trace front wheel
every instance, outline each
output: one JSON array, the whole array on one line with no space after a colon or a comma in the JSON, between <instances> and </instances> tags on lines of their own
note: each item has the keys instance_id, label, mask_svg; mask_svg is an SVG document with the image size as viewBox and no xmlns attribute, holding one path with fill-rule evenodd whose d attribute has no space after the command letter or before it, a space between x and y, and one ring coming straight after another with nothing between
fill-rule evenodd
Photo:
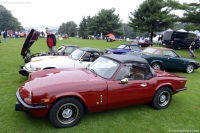
<instances>
[{"instance_id":1,"label":"front wheel","mask_svg":"<svg viewBox=\"0 0 200 133\"><path fill-rule=\"evenodd\" d=\"M161 64L159 63L154 63L151 65L153 69L161 70Z\"/></svg>"},{"instance_id":2,"label":"front wheel","mask_svg":"<svg viewBox=\"0 0 200 133\"><path fill-rule=\"evenodd\" d=\"M83 115L84 109L83 110L83 106L80 102L80 101L74 98L65 98L56 102L52 107L50 111L49 116L51 122L55 127L62 128L66 128L74 126L78 123Z\"/></svg>"},{"instance_id":3,"label":"front wheel","mask_svg":"<svg viewBox=\"0 0 200 133\"><path fill-rule=\"evenodd\" d=\"M192 64L188 64L186 67L186 72L188 73L192 73L194 70L194 65Z\"/></svg>"},{"instance_id":4,"label":"front wheel","mask_svg":"<svg viewBox=\"0 0 200 133\"><path fill-rule=\"evenodd\" d=\"M171 92L170 88L166 87L162 87L164 88L159 89L156 93L153 99L152 104L155 109L163 109L168 107L172 99L172 90Z\"/></svg>"}]
</instances>

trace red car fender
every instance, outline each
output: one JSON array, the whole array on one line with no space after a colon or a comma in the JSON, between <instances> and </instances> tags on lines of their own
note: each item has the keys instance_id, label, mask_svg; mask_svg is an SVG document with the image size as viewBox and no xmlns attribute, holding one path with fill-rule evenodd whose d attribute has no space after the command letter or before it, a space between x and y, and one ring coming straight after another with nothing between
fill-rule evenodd
<instances>
[{"instance_id":1,"label":"red car fender","mask_svg":"<svg viewBox=\"0 0 200 133\"><path fill-rule=\"evenodd\" d=\"M155 91L157 92L160 88L165 87L169 87L171 89L172 93L175 93L173 86L171 83L161 83L163 84L159 84L156 88Z\"/></svg>"},{"instance_id":2,"label":"red car fender","mask_svg":"<svg viewBox=\"0 0 200 133\"><path fill-rule=\"evenodd\" d=\"M60 93L52 97L51 98L50 102L52 103L50 104L53 104L57 101L63 98L72 97L74 97L78 99L87 106L85 99L82 97L83 96L78 93L74 92L66 92L64 93Z\"/></svg>"}]
</instances>

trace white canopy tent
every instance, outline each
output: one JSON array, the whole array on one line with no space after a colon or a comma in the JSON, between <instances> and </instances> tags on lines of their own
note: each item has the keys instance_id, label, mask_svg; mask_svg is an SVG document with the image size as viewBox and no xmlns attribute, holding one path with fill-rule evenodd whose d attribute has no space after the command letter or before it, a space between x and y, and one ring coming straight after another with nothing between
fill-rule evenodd
<instances>
[{"instance_id":1,"label":"white canopy tent","mask_svg":"<svg viewBox=\"0 0 200 133\"><path fill-rule=\"evenodd\" d=\"M40 28L40 27L35 31L41 32L39 33L43 32L45 37L47 36L46 31L46 29L44 28ZM40 36L42 36L41 34Z\"/></svg>"},{"instance_id":2,"label":"white canopy tent","mask_svg":"<svg viewBox=\"0 0 200 133\"><path fill-rule=\"evenodd\" d=\"M176 31L183 32L188 32L186 30L182 29Z\"/></svg>"}]
</instances>

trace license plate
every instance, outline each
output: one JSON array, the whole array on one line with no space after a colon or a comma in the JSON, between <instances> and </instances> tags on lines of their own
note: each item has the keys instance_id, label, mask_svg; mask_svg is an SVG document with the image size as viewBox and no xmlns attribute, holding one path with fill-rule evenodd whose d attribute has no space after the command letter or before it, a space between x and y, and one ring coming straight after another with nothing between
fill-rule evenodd
<instances>
[{"instance_id":1,"label":"license plate","mask_svg":"<svg viewBox=\"0 0 200 133\"><path fill-rule=\"evenodd\" d=\"M165 43L162 44L165 45Z\"/></svg>"}]
</instances>

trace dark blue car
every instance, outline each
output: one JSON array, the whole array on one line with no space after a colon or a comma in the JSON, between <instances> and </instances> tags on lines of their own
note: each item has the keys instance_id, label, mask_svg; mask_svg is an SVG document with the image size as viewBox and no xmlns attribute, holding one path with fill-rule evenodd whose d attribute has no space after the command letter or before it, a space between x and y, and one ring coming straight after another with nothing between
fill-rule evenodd
<instances>
[{"instance_id":1,"label":"dark blue car","mask_svg":"<svg viewBox=\"0 0 200 133\"><path fill-rule=\"evenodd\" d=\"M142 48L136 44L123 44L118 47L116 48L106 48L106 52L104 53L111 54L124 54L130 51L137 52L143 51L142 50Z\"/></svg>"}]
</instances>

